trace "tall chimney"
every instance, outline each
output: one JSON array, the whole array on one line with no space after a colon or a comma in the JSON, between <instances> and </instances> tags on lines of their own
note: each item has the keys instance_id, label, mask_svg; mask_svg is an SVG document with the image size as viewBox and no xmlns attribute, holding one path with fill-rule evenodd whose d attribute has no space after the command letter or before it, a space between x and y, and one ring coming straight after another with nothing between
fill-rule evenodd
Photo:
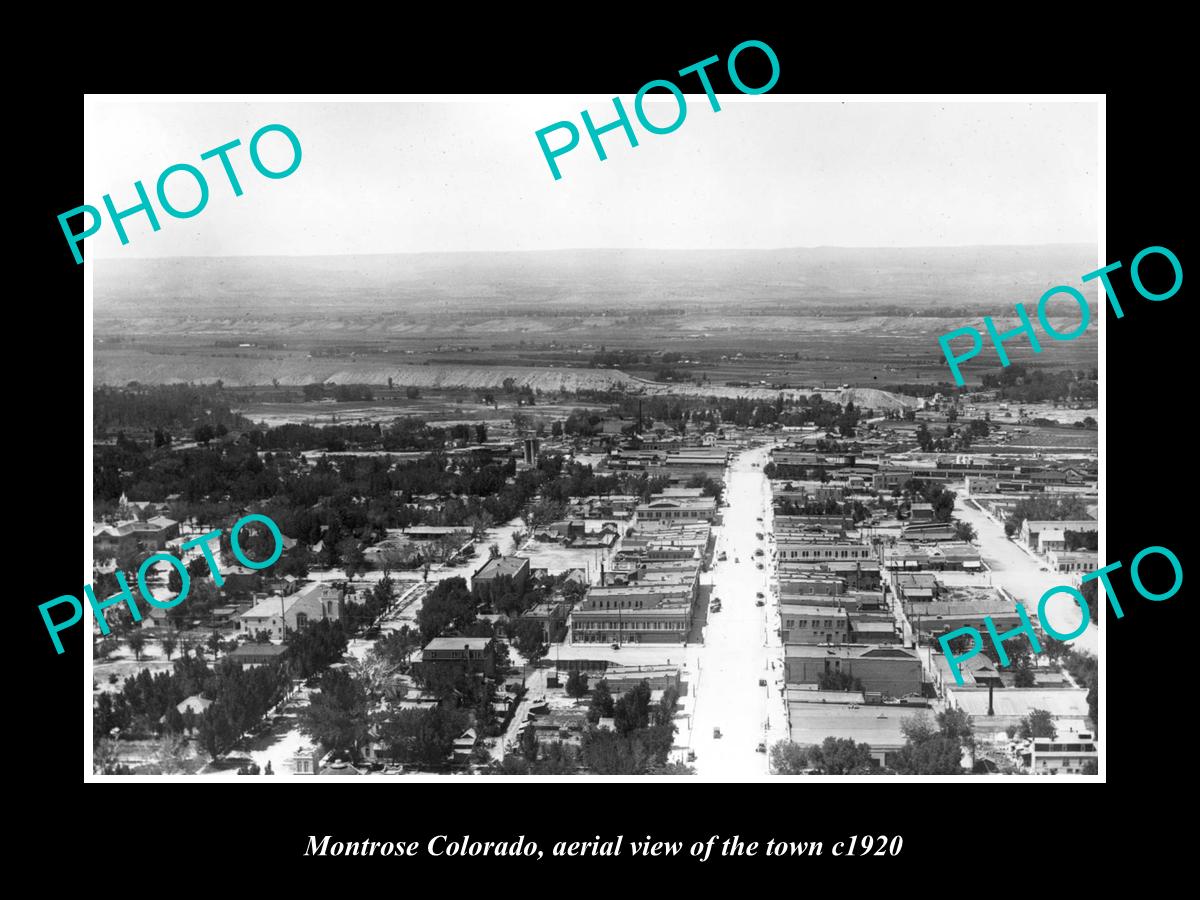
<instances>
[{"instance_id":1,"label":"tall chimney","mask_svg":"<svg viewBox=\"0 0 1200 900\"><path fill-rule=\"evenodd\" d=\"M993 694L994 690L994 681L989 679L989 699L988 716L994 716Z\"/></svg>"},{"instance_id":2,"label":"tall chimney","mask_svg":"<svg viewBox=\"0 0 1200 900\"><path fill-rule=\"evenodd\" d=\"M603 587L605 579L605 571L603 562L601 562L600 567L600 586Z\"/></svg>"}]
</instances>

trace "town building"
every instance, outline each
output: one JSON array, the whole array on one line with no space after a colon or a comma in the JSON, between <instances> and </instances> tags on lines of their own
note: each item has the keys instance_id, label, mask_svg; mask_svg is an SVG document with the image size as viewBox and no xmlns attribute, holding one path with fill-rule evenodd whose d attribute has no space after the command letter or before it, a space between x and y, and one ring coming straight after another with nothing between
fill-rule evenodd
<instances>
[{"instance_id":1,"label":"town building","mask_svg":"<svg viewBox=\"0 0 1200 900\"><path fill-rule=\"evenodd\" d=\"M253 636L260 631L266 631L272 640L283 640L287 631L303 630L312 622L321 620L340 621L344 613L344 592L341 588L321 582L314 582L287 596L274 595L259 602L237 618L236 627L240 632Z\"/></svg>"},{"instance_id":2,"label":"town building","mask_svg":"<svg viewBox=\"0 0 1200 900\"><path fill-rule=\"evenodd\" d=\"M143 551L155 551L164 549L168 542L179 536L179 523L164 516L155 516L145 521L133 520L115 524L96 524L93 528L93 556L97 559L124 557Z\"/></svg>"},{"instance_id":3,"label":"town building","mask_svg":"<svg viewBox=\"0 0 1200 900\"><path fill-rule=\"evenodd\" d=\"M1098 764L1098 752L1096 741L1081 734L1076 737L1065 740L1057 738L1034 738L1030 750L1030 767L1032 774L1039 775L1065 773L1070 774L1082 774L1089 763Z\"/></svg>"},{"instance_id":4,"label":"town building","mask_svg":"<svg viewBox=\"0 0 1200 900\"><path fill-rule=\"evenodd\" d=\"M912 694L920 695L922 691L922 666L920 658L915 651L896 646L844 645L837 647L817 645L789 644L784 646L785 664L785 676L787 684L818 684L822 675L838 672L860 680L864 691L897 698Z\"/></svg>"},{"instance_id":5,"label":"town building","mask_svg":"<svg viewBox=\"0 0 1200 900\"><path fill-rule=\"evenodd\" d=\"M692 628L696 593L692 585L653 584L647 585L632 585L592 586L585 597L570 615L569 626L570 643L687 643Z\"/></svg>"},{"instance_id":6,"label":"town building","mask_svg":"<svg viewBox=\"0 0 1200 900\"><path fill-rule=\"evenodd\" d=\"M805 604L780 603L781 639L784 644L845 644L850 642L850 627L848 614L845 609Z\"/></svg>"},{"instance_id":7,"label":"town building","mask_svg":"<svg viewBox=\"0 0 1200 900\"><path fill-rule=\"evenodd\" d=\"M510 594L518 596L524 593L530 573L530 561L527 557L510 556L490 558L472 577L472 590L478 599L490 602L499 590L506 590Z\"/></svg>"},{"instance_id":8,"label":"town building","mask_svg":"<svg viewBox=\"0 0 1200 900\"><path fill-rule=\"evenodd\" d=\"M903 730L904 723L924 712L924 708L893 705L864 705L836 703L788 702L788 719L790 738L793 742L806 747L819 746L829 737L851 740L869 745L873 764L878 767L892 765L895 754L905 746L907 738Z\"/></svg>"},{"instance_id":9,"label":"town building","mask_svg":"<svg viewBox=\"0 0 1200 900\"><path fill-rule=\"evenodd\" d=\"M490 676L495 675L495 639L488 637L441 636L433 639L421 650L420 665L423 671L428 672L432 667L451 666L460 666L468 671Z\"/></svg>"}]
</instances>

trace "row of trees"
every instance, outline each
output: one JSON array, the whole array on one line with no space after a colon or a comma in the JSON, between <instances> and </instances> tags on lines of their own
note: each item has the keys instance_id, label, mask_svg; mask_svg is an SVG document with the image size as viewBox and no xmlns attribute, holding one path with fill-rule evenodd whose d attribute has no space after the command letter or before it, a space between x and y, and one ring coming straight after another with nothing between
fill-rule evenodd
<instances>
[{"instance_id":1,"label":"row of trees","mask_svg":"<svg viewBox=\"0 0 1200 900\"><path fill-rule=\"evenodd\" d=\"M789 741L781 741L772 746L770 753L772 770L779 774L804 774L811 771L827 775L892 774L950 775L965 774L962 762L963 752L974 748L974 737L967 715L959 710L949 709L938 714L934 723L923 713L907 718L901 726L906 739L905 745L891 757L889 766L879 766L873 760L870 745L846 738L828 737L819 745L805 746Z\"/></svg>"}]
</instances>

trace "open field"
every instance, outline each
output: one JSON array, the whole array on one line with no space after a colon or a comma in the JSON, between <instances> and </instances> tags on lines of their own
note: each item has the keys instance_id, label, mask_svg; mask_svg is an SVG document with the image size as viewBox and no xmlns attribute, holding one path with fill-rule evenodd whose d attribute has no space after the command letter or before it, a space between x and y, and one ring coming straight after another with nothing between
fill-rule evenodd
<instances>
[{"instance_id":1,"label":"open field","mask_svg":"<svg viewBox=\"0 0 1200 900\"><path fill-rule=\"evenodd\" d=\"M678 352L685 360L670 365L686 381L706 380L706 393L731 381L808 390L815 386L879 386L946 381L949 376L936 337L990 315L1009 328L1014 301L1033 303L1046 288L1078 277L1094 254L1085 246L855 249L828 248L707 253L634 251L486 254L420 254L370 257L226 258L97 261L95 281L95 381L108 384L224 381L229 386L333 382L445 388L487 389L508 378L543 392L625 389L689 393L691 388L657 381L662 352ZM1094 366L1095 330L1038 356L1039 366ZM617 369L591 367L599 350L637 352ZM1018 341L1008 348L1016 363L1034 359L1027 346ZM995 367L986 354L967 368L968 378ZM1064 331L1075 325L1069 318L1053 322Z\"/></svg>"}]
</instances>

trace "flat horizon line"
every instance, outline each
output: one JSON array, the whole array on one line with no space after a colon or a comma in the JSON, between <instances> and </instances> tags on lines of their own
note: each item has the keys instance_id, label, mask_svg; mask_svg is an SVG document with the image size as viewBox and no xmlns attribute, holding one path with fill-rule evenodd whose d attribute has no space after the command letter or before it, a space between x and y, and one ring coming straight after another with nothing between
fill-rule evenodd
<instances>
[{"instance_id":1,"label":"flat horizon line","mask_svg":"<svg viewBox=\"0 0 1200 900\"><path fill-rule=\"evenodd\" d=\"M996 244L906 245L879 245L861 246L839 245L787 246L765 248L679 248L589 247L507 250L432 250L342 253L268 254L188 254L169 256L103 256L94 258L93 262L126 261L164 261L186 259L335 259L375 257L491 254L498 255L581 253L773 253L793 251L821 251L840 250L863 251L892 251L896 250L937 251L984 249L1017 249L1097 246L1097 242L1079 241L1060 241L1028 244L1001 243Z\"/></svg>"}]
</instances>

